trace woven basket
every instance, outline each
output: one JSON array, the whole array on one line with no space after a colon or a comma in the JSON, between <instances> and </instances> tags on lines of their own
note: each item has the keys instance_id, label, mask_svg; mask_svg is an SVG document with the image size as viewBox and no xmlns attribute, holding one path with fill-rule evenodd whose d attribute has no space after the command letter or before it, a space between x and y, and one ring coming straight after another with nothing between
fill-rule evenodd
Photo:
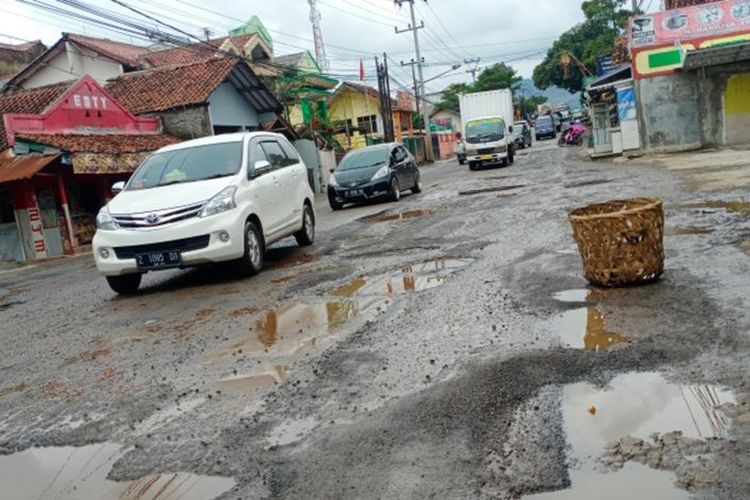
<instances>
[{"instance_id":1,"label":"woven basket","mask_svg":"<svg viewBox=\"0 0 750 500\"><path fill-rule=\"evenodd\" d=\"M573 211L569 216L584 265L584 277L594 285L608 287L616 287L644 284L657 280L664 272L664 256L663 239L664 225L663 204L661 200L650 198L625 199L596 204Z\"/></svg>"}]
</instances>

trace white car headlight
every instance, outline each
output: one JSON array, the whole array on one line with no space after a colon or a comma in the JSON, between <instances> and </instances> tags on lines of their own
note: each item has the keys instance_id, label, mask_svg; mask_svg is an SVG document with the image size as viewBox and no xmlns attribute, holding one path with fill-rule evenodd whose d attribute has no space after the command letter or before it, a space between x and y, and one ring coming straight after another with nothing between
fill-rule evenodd
<instances>
[{"instance_id":1,"label":"white car headlight","mask_svg":"<svg viewBox=\"0 0 750 500\"><path fill-rule=\"evenodd\" d=\"M99 212L96 218L96 225L97 229L110 231L117 230L118 226L114 219L111 215L107 207L103 207Z\"/></svg>"},{"instance_id":2,"label":"white car headlight","mask_svg":"<svg viewBox=\"0 0 750 500\"><path fill-rule=\"evenodd\" d=\"M235 199L235 195L237 188L236 186L229 186L216 195L205 204L200 215L202 217L207 217L223 213L233 209L236 207Z\"/></svg>"},{"instance_id":3,"label":"white car headlight","mask_svg":"<svg viewBox=\"0 0 750 500\"><path fill-rule=\"evenodd\" d=\"M330 186L339 187L339 185L336 179L335 175L332 174L329 179L329 184Z\"/></svg>"},{"instance_id":4,"label":"white car headlight","mask_svg":"<svg viewBox=\"0 0 750 500\"><path fill-rule=\"evenodd\" d=\"M385 165L379 169L372 178L373 181L386 177L390 172L390 167L387 165Z\"/></svg>"}]
</instances>

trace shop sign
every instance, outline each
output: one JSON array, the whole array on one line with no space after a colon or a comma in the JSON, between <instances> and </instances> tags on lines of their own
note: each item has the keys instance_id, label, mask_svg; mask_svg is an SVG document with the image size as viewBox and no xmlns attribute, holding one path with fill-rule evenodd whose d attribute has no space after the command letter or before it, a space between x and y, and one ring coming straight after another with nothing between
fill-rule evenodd
<instances>
[{"instance_id":1,"label":"shop sign","mask_svg":"<svg viewBox=\"0 0 750 500\"><path fill-rule=\"evenodd\" d=\"M618 117L620 122L623 122L637 119L636 102L636 96L633 87L617 90Z\"/></svg>"},{"instance_id":2,"label":"shop sign","mask_svg":"<svg viewBox=\"0 0 750 500\"><path fill-rule=\"evenodd\" d=\"M649 15L637 16L631 19L630 30L632 44L634 48L652 45L667 44L698 38L702 38L746 31L750 30L750 0L726 0L723 1L664 11Z\"/></svg>"},{"instance_id":3,"label":"shop sign","mask_svg":"<svg viewBox=\"0 0 750 500\"><path fill-rule=\"evenodd\" d=\"M130 173L134 172L140 164L148 155L148 153L110 154L93 154L83 153L81 154L73 154L72 159L73 171L77 174L107 174Z\"/></svg>"}]
</instances>

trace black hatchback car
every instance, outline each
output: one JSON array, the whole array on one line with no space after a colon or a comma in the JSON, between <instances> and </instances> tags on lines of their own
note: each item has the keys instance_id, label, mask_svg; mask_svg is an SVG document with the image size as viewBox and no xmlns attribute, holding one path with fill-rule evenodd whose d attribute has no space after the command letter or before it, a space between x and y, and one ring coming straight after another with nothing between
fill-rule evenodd
<instances>
[{"instance_id":1,"label":"black hatchback car","mask_svg":"<svg viewBox=\"0 0 750 500\"><path fill-rule=\"evenodd\" d=\"M557 135L556 126L553 118L547 115L543 115L538 117L536 121L535 128L535 132L537 141L547 138L555 139Z\"/></svg>"},{"instance_id":2,"label":"black hatchback car","mask_svg":"<svg viewBox=\"0 0 750 500\"><path fill-rule=\"evenodd\" d=\"M396 202L400 199L402 190L410 190L415 193L420 193L422 189L421 176L413 157L403 145L395 143L372 146L352 151L346 155L329 179L328 194L329 204L333 210L339 210L346 204L362 202L378 198L387 198Z\"/></svg>"}]
</instances>

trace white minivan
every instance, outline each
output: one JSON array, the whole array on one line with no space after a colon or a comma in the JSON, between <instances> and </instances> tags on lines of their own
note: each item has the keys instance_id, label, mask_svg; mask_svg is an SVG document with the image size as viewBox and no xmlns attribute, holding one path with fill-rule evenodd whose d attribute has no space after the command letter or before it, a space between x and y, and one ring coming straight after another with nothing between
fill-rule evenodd
<instances>
[{"instance_id":1,"label":"white minivan","mask_svg":"<svg viewBox=\"0 0 750 500\"><path fill-rule=\"evenodd\" d=\"M115 184L112 191L119 192L99 213L96 220L97 231L93 241L93 251L97 267L116 293L129 294L137 291L143 274L151 271L237 260L241 268L252 275L261 272L266 246L293 235L301 246L313 245L315 234L314 196L308 181L307 168L292 145L283 135L261 132L250 132L215 136L185 142L160 149L146 159L127 182Z\"/></svg>"}]
</instances>

